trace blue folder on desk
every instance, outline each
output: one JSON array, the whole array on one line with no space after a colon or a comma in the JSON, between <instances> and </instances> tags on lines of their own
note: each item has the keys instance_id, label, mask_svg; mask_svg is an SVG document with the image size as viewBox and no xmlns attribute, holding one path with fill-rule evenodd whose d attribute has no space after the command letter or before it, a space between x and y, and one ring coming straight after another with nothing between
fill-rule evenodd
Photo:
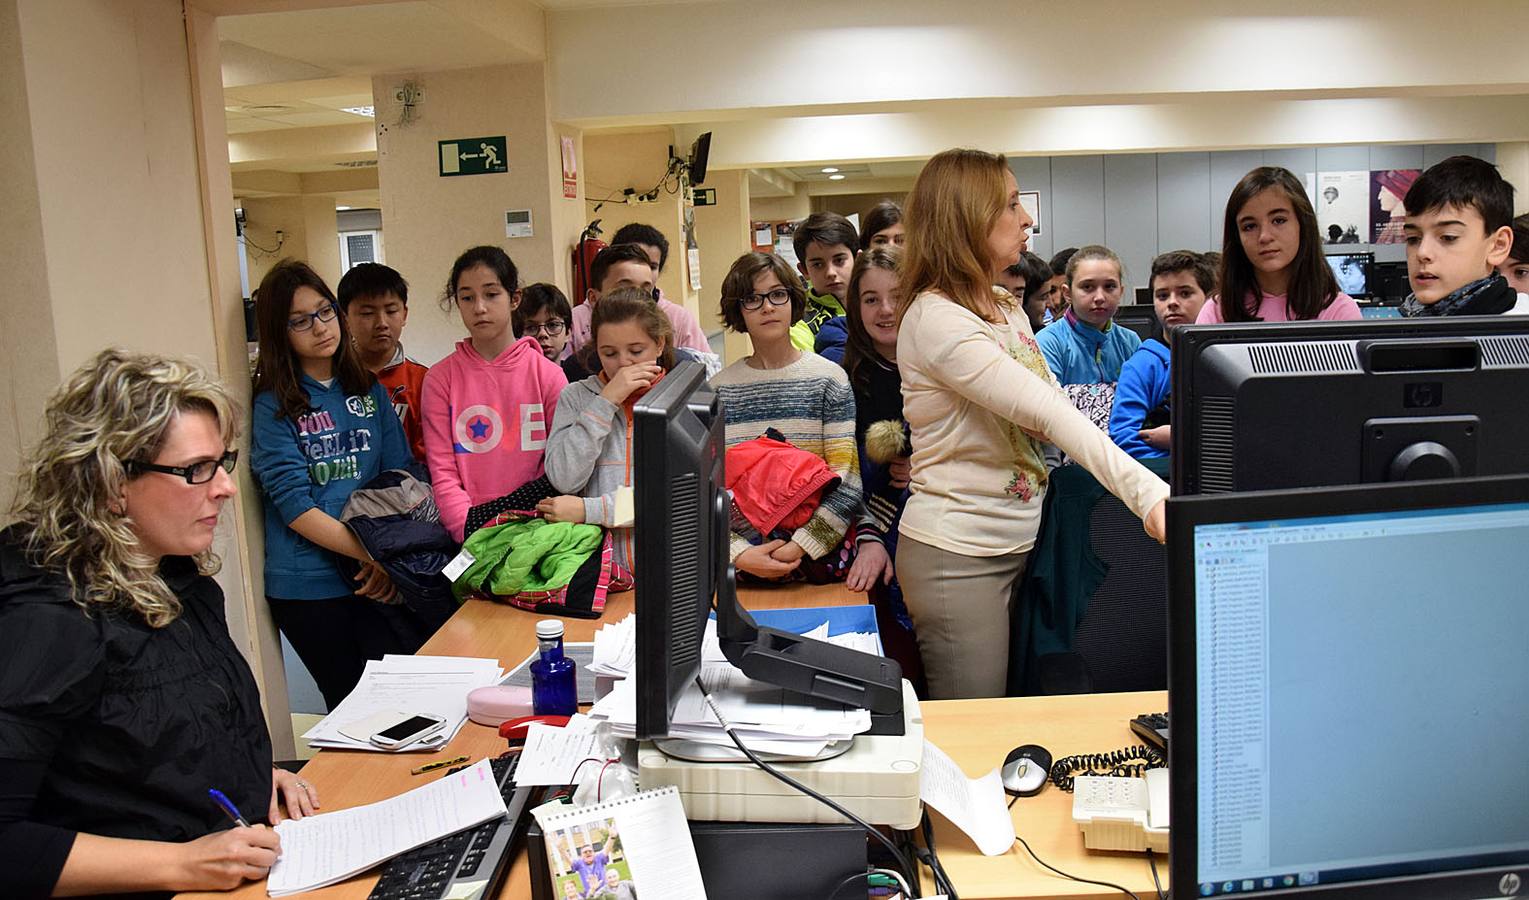
<instances>
[{"instance_id":1,"label":"blue folder on desk","mask_svg":"<svg viewBox=\"0 0 1529 900\"><path fill-rule=\"evenodd\" d=\"M842 606L765 610L749 610L758 625L776 628L796 634L804 634L822 625L827 620L829 636L855 632L864 632L876 635L877 650L884 653L876 620L874 607L868 604Z\"/></svg>"}]
</instances>

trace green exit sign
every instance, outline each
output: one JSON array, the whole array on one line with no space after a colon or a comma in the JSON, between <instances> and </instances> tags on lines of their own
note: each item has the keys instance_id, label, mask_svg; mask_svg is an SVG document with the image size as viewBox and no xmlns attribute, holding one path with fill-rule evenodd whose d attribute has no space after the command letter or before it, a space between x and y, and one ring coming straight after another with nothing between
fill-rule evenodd
<instances>
[{"instance_id":1,"label":"green exit sign","mask_svg":"<svg viewBox=\"0 0 1529 900\"><path fill-rule=\"evenodd\" d=\"M450 176L487 174L508 172L507 148L507 136L492 136L438 141L439 175L443 177Z\"/></svg>"}]
</instances>

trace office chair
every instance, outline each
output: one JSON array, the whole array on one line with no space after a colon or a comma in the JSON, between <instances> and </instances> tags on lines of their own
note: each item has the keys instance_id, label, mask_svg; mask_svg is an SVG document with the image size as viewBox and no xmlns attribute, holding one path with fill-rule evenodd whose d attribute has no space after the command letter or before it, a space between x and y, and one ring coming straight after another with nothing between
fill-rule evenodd
<instances>
[{"instance_id":1,"label":"office chair","mask_svg":"<svg viewBox=\"0 0 1529 900\"><path fill-rule=\"evenodd\" d=\"M1008 690L1009 695L1086 693L1167 689L1167 627L1166 550L1144 533L1140 520L1080 465L1067 465L1054 470L1043 507L1041 530L1011 604L1011 633ZM1166 479L1168 459L1144 460L1147 467Z\"/></svg>"}]
</instances>

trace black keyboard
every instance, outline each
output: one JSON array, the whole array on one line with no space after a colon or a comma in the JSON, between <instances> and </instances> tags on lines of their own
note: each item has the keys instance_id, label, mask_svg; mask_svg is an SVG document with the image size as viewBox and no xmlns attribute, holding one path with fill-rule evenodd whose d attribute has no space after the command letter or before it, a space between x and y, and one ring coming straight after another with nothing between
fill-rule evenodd
<instances>
[{"instance_id":1,"label":"black keyboard","mask_svg":"<svg viewBox=\"0 0 1529 900\"><path fill-rule=\"evenodd\" d=\"M380 879L369 895L369 900L435 900L449 895L491 897L502 881L517 845L523 839L532 787L517 787L513 778L519 759L518 755L502 759L492 759L491 764L509 815L440 839L395 857L385 865ZM476 893L467 890L468 884L477 887Z\"/></svg>"}]
</instances>

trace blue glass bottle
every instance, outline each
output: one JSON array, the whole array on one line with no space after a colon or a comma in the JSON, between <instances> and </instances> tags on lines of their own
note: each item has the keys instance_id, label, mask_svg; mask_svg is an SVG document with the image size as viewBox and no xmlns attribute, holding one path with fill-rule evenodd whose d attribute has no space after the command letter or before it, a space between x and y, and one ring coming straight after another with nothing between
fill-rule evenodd
<instances>
[{"instance_id":1,"label":"blue glass bottle","mask_svg":"<svg viewBox=\"0 0 1529 900\"><path fill-rule=\"evenodd\" d=\"M538 621L536 627L540 656L530 664L533 684L533 712L537 715L562 715L571 716L577 713L577 692L576 663L564 655L563 648L564 627L562 622L550 619Z\"/></svg>"}]
</instances>

